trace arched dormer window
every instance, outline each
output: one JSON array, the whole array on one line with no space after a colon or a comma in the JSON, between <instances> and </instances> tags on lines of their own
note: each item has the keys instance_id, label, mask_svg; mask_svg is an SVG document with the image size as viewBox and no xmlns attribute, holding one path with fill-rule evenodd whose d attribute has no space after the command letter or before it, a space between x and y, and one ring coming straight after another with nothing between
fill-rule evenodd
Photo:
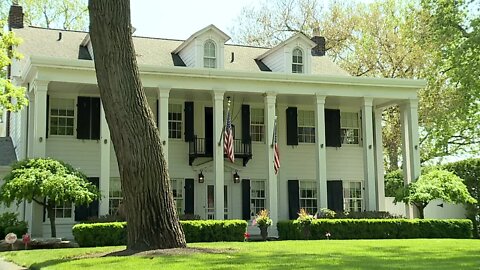
<instances>
[{"instance_id":1,"label":"arched dormer window","mask_svg":"<svg viewBox=\"0 0 480 270\"><path fill-rule=\"evenodd\" d=\"M204 67L207 68L216 68L216 47L215 43L211 40L207 40L204 45Z\"/></svg>"},{"instance_id":2,"label":"arched dormer window","mask_svg":"<svg viewBox=\"0 0 480 270\"><path fill-rule=\"evenodd\" d=\"M303 53L301 49L299 48L295 48L292 53L292 73L304 73L304 62Z\"/></svg>"}]
</instances>

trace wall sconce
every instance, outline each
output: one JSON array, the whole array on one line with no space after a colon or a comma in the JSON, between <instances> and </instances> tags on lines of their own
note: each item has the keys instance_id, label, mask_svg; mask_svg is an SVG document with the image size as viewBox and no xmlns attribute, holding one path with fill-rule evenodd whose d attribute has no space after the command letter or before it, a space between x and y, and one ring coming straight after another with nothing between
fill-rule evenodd
<instances>
[{"instance_id":1,"label":"wall sconce","mask_svg":"<svg viewBox=\"0 0 480 270\"><path fill-rule=\"evenodd\" d=\"M39 142L42 142L43 140L43 138L41 137L39 137Z\"/></svg>"},{"instance_id":2,"label":"wall sconce","mask_svg":"<svg viewBox=\"0 0 480 270\"><path fill-rule=\"evenodd\" d=\"M104 139L104 144L107 144L108 143L107 139Z\"/></svg>"},{"instance_id":3,"label":"wall sconce","mask_svg":"<svg viewBox=\"0 0 480 270\"><path fill-rule=\"evenodd\" d=\"M200 183L204 183L204 179L205 181L204 176L202 170L198 176L198 182Z\"/></svg>"},{"instance_id":4,"label":"wall sconce","mask_svg":"<svg viewBox=\"0 0 480 270\"><path fill-rule=\"evenodd\" d=\"M323 148L324 148L324 144L320 144L320 147Z\"/></svg>"},{"instance_id":5,"label":"wall sconce","mask_svg":"<svg viewBox=\"0 0 480 270\"><path fill-rule=\"evenodd\" d=\"M372 149L372 145L369 145L368 148L371 149Z\"/></svg>"},{"instance_id":6,"label":"wall sconce","mask_svg":"<svg viewBox=\"0 0 480 270\"><path fill-rule=\"evenodd\" d=\"M234 183L240 183L240 177L238 173L239 172L235 172L234 176L233 174L233 179Z\"/></svg>"}]
</instances>

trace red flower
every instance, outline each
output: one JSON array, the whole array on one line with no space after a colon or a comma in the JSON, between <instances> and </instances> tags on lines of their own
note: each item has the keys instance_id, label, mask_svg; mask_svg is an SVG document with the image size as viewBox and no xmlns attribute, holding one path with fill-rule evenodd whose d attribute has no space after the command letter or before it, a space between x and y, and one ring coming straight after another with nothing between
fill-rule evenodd
<instances>
[{"instance_id":1,"label":"red flower","mask_svg":"<svg viewBox=\"0 0 480 270\"><path fill-rule=\"evenodd\" d=\"M248 239L250 238L250 234L247 232L245 232L244 235L245 239L249 240Z\"/></svg>"}]
</instances>

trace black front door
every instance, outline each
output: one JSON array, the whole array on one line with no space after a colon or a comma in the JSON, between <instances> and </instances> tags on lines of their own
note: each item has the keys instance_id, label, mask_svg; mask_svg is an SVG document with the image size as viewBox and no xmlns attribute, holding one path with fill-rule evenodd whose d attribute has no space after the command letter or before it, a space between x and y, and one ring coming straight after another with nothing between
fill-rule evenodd
<instances>
[{"instance_id":1,"label":"black front door","mask_svg":"<svg viewBox=\"0 0 480 270\"><path fill-rule=\"evenodd\" d=\"M208 156L213 156L213 128L213 108L211 107L205 107L205 154Z\"/></svg>"},{"instance_id":2,"label":"black front door","mask_svg":"<svg viewBox=\"0 0 480 270\"><path fill-rule=\"evenodd\" d=\"M334 181L327 181L327 201L328 209L339 212L344 210L343 207L343 191L342 182L341 180L338 180Z\"/></svg>"}]
</instances>

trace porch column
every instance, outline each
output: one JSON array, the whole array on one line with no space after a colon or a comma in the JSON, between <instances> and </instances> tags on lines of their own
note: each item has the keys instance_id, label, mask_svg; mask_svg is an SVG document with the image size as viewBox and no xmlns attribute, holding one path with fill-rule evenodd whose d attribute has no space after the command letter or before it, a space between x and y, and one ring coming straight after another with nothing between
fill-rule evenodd
<instances>
[{"instance_id":1,"label":"porch column","mask_svg":"<svg viewBox=\"0 0 480 270\"><path fill-rule=\"evenodd\" d=\"M214 149L213 153L214 163L215 191L214 203L215 207L215 219L220 220L224 220L224 159L223 132L224 121L223 112L223 107L224 91L213 91L213 112L214 116L213 123L213 129Z\"/></svg>"},{"instance_id":2,"label":"porch column","mask_svg":"<svg viewBox=\"0 0 480 270\"><path fill-rule=\"evenodd\" d=\"M416 180L421 175L418 129L418 100L414 99L410 99L400 106L402 133L402 149L403 163L404 183L408 184ZM412 207L406 204L406 218L414 218L414 212Z\"/></svg>"},{"instance_id":3,"label":"porch column","mask_svg":"<svg viewBox=\"0 0 480 270\"><path fill-rule=\"evenodd\" d=\"M384 178L384 164L383 157L384 159L383 148L382 125L382 117L383 109L376 109L374 113L375 125L374 123L375 133L375 163L377 186L377 211L385 211L385 201Z\"/></svg>"},{"instance_id":4,"label":"porch column","mask_svg":"<svg viewBox=\"0 0 480 270\"><path fill-rule=\"evenodd\" d=\"M109 215L109 195L110 173L110 155L111 151L110 134L109 128L106 119L104 110L103 103L101 103L100 118L100 160L101 164L100 179L99 183L100 187L101 199L99 205L99 216Z\"/></svg>"},{"instance_id":5,"label":"porch column","mask_svg":"<svg viewBox=\"0 0 480 270\"><path fill-rule=\"evenodd\" d=\"M170 89L164 89L158 88L158 111L159 115L157 115L157 126L158 126L162 143L163 154L168 166L168 111L169 95Z\"/></svg>"},{"instance_id":6,"label":"porch column","mask_svg":"<svg viewBox=\"0 0 480 270\"><path fill-rule=\"evenodd\" d=\"M272 147L273 139L273 134L274 124L276 113L275 107L276 101L276 93L267 93L264 95L265 115L265 130L267 161L268 183L268 205L271 218L275 227L278 220L278 199L277 180L277 176L274 169L274 148Z\"/></svg>"},{"instance_id":7,"label":"porch column","mask_svg":"<svg viewBox=\"0 0 480 270\"><path fill-rule=\"evenodd\" d=\"M362 108L362 123L363 145L363 153L364 175L364 183L366 184L367 196L366 198L367 200L366 210L371 211L375 211L377 207L376 205L377 201L375 179L376 181L375 168L375 164L373 144L373 131L372 108L373 98L364 98Z\"/></svg>"},{"instance_id":8,"label":"porch column","mask_svg":"<svg viewBox=\"0 0 480 270\"><path fill-rule=\"evenodd\" d=\"M328 208L327 197L327 187L326 164L326 153L325 130L325 96L321 95L316 95L316 117L315 121L316 139L316 175L317 185L319 192L319 208Z\"/></svg>"}]
</instances>

